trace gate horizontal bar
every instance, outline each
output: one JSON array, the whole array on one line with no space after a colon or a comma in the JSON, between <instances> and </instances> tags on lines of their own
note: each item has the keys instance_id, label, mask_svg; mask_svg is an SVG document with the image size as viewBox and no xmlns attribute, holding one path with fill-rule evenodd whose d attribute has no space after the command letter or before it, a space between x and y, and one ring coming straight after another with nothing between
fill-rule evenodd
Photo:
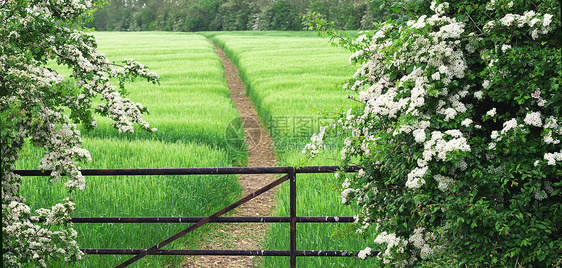
<instances>
[{"instance_id":1,"label":"gate horizontal bar","mask_svg":"<svg viewBox=\"0 0 562 268\"><path fill-rule=\"evenodd\" d=\"M218 211L212 215L201 220L187 228L179 232L165 240L143 251L122 263L116 266L116 268L120 268L125 267L148 255L150 255L157 250L189 233L205 224L218 218L224 214L251 200L256 197L279 185L291 177L288 175L286 175L272 182L252 193L245 196L237 201Z\"/></svg>"},{"instance_id":2,"label":"gate horizontal bar","mask_svg":"<svg viewBox=\"0 0 562 268\"><path fill-rule=\"evenodd\" d=\"M159 249L150 254L153 255L207 255L240 256L290 256L290 250L203 250L181 249L171 249L167 250ZM295 255L304 257L308 256L313 257L356 257L359 251L347 251L325 250L327 251L319 250L297 250ZM136 255L142 253L146 249L80 249L83 253L94 255L94 254L121 255ZM377 255L379 251L373 251L373 256Z\"/></svg>"},{"instance_id":3,"label":"gate horizontal bar","mask_svg":"<svg viewBox=\"0 0 562 268\"><path fill-rule=\"evenodd\" d=\"M340 166L309 166L296 168L291 166L287 166L285 167L234 167L212 168L167 168L145 169L84 169L80 170L83 176L104 176L127 175L206 175L229 174L280 174L293 172L298 173L327 173L339 171ZM51 170L47 170L43 171L39 170L14 170L14 173L23 176L48 176L51 174ZM359 170L359 167L355 166L351 166L345 171L352 172Z\"/></svg>"},{"instance_id":4,"label":"gate horizontal bar","mask_svg":"<svg viewBox=\"0 0 562 268\"><path fill-rule=\"evenodd\" d=\"M206 217L73 217L70 221L74 223L183 223L198 222ZM290 222L290 217L220 217L216 219L208 222L225 223L235 223L242 222L246 223L250 222L263 223L273 223ZM354 217L296 217L296 221L302 223L308 223L337 222L347 223L355 221Z\"/></svg>"}]
</instances>

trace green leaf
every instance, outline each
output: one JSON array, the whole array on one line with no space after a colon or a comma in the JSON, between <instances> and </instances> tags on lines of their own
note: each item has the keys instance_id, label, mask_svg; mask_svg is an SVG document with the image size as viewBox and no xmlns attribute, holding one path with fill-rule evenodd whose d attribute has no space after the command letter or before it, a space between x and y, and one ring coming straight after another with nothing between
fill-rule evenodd
<instances>
[{"instance_id":1,"label":"green leaf","mask_svg":"<svg viewBox=\"0 0 562 268\"><path fill-rule=\"evenodd\" d=\"M406 73L406 74L410 74L413 70L414 69L414 65L411 65L407 68Z\"/></svg>"}]
</instances>

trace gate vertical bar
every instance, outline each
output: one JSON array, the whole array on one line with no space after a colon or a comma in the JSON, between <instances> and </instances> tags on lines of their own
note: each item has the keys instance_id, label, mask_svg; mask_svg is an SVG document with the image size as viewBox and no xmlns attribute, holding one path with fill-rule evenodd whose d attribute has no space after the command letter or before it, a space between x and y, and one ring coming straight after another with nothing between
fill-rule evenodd
<instances>
[{"instance_id":1,"label":"gate vertical bar","mask_svg":"<svg viewBox=\"0 0 562 268\"><path fill-rule=\"evenodd\" d=\"M293 172L288 174L289 178L290 186L290 268L296 268L296 173Z\"/></svg>"}]
</instances>

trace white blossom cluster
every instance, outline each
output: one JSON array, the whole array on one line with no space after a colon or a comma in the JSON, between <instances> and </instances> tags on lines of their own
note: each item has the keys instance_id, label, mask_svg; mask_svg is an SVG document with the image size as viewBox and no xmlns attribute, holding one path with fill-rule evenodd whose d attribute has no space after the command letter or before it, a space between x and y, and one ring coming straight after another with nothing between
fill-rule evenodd
<instances>
[{"instance_id":1,"label":"white blossom cluster","mask_svg":"<svg viewBox=\"0 0 562 268\"><path fill-rule=\"evenodd\" d=\"M430 241L437 239L434 233L426 231L424 227L420 227L415 229L414 229L413 233L408 240L418 251L419 249L419 254L422 259L427 259L438 249L438 245L433 247L427 242L432 242Z\"/></svg>"},{"instance_id":2,"label":"white blossom cluster","mask_svg":"<svg viewBox=\"0 0 562 268\"><path fill-rule=\"evenodd\" d=\"M524 120L525 124L537 127L541 127L543 123L541 117L541 113L539 112L532 112L527 114Z\"/></svg>"},{"instance_id":3,"label":"white blossom cluster","mask_svg":"<svg viewBox=\"0 0 562 268\"><path fill-rule=\"evenodd\" d=\"M308 154L313 157L316 156L320 149L322 149L326 147L323 143L323 138L327 127L321 127L319 133L315 134L311 137L311 143L307 144L305 148L304 148L302 152L306 154Z\"/></svg>"},{"instance_id":4,"label":"white blossom cluster","mask_svg":"<svg viewBox=\"0 0 562 268\"><path fill-rule=\"evenodd\" d=\"M448 191L449 187L453 184L454 180L449 177L438 174L433 176L433 179L438 182L438 189L444 192Z\"/></svg>"},{"instance_id":5,"label":"white blossom cluster","mask_svg":"<svg viewBox=\"0 0 562 268\"><path fill-rule=\"evenodd\" d=\"M530 34L533 39L537 39L541 35L545 35L549 33L554 28L552 24L553 14L541 14L531 10L526 12L521 15L517 14L507 14L502 18L498 21L491 21L487 23L484 27L484 31L489 31L492 29L500 27L507 27L520 28L527 27Z\"/></svg>"},{"instance_id":6,"label":"white blossom cluster","mask_svg":"<svg viewBox=\"0 0 562 268\"><path fill-rule=\"evenodd\" d=\"M516 118L512 118L503 123L503 127L500 131L495 130L491 131L490 137L492 141L489 144L489 150L495 150L498 142L502 141L506 137L522 131L529 127L542 128L543 142L547 145L555 145L559 144L562 138L562 126L558 125L558 120L554 116L550 116L547 118L541 115L540 111L527 113L526 116L522 120L524 124L521 124ZM543 155L542 160L545 160L547 165L555 166L557 161L562 161L562 155L558 152L548 152ZM540 164L541 160L534 160L534 166L538 166ZM495 107L492 112L495 116Z\"/></svg>"},{"instance_id":7,"label":"white blossom cluster","mask_svg":"<svg viewBox=\"0 0 562 268\"><path fill-rule=\"evenodd\" d=\"M558 161L562 161L562 151L558 152L550 153L545 153L544 158L544 159L548 161L547 165L556 165L557 160Z\"/></svg>"},{"instance_id":8,"label":"white blossom cluster","mask_svg":"<svg viewBox=\"0 0 562 268\"><path fill-rule=\"evenodd\" d=\"M395 251L399 253L403 253L405 248L408 244L408 240L402 238L393 233L388 234L386 231L382 231L375 239L374 242L378 244L386 244L386 248L383 253L376 256L383 259L383 263L390 263L393 257L390 251Z\"/></svg>"},{"instance_id":9,"label":"white blossom cluster","mask_svg":"<svg viewBox=\"0 0 562 268\"><path fill-rule=\"evenodd\" d=\"M49 227L63 224L67 224L70 219L70 214L74 209L74 204L68 197L63 204L56 204L50 209L41 208L36 211L37 216L31 216L31 211L29 207L21 202L13 201L5 207L7 216L3 221L6 225L3 229L3 233L7 236L16 237L10 241L11 250L28 252L30 260L38 263L41 267L47 267L44 256L66 255L67 258L81 259L84 254L79 250L75 240L77 236L77 232L73 229L71 224L70 228L59 230ZM5 253L3 257L4 265L20 267L21 263L16 254ZM36 223L41 217L45 220L45 227ZM63 244L53 243L54 236L60 239Z\"/></svg>"},{"instance_id":10,"label":"white blossom cluster","mask_svg":"<svg viewBox=\"0 0 562 268\"><path fill-rule=\"evenodd\" d=\"M370 247L366 247L366 248L358 252L358 257L362 259L365 259L366 257L371 255L372 253L372 249Z\"/></svg>"},{"instance_id":11,"label":"white blossom cluster","mask_svg":"<svg viewBox=\"0 0 562 268\"><path fill-rule=\"evenodd\" d=\"M408 175L408 179L405 186L411 189L415 189L419 188L426 183L424 179L426 172L427 174L428 166L421 167L423 168L418 167L411 171Z\"/></svg>"}]
</instances>

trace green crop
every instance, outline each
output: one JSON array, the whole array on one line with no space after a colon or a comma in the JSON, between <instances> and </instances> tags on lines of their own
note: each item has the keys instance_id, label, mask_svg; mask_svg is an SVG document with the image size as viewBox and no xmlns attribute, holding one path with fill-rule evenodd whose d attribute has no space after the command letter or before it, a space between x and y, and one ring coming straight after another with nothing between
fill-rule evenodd
<instances>
[{"instance_id":1,"label":"green crop","mask_svg":"<svg viewBox=\"0 0 562 268\"><path fill-rule=\"evenodd\" d=\"M110 120L98 119L98 128L92 131L82 130L83 147L89 150L92 156L92 162L84 164L82 168L171 168L194 167L223 167L243 164L246 158L246 151L234 150L226 142L224 136L226 125L238 116L230 99L221 62L213 48L202 36L176 33L111 33L101 32L95 34L99 44L99 50L105 53L111 61L120 62L124 57L137 59L161 76L160 87L138 81L129 86L129 98L142 104L150 109L150 114L144 118L159 131L147 134L139 129L133 133L119 133L112 128ZM141 176L87 177L86 189L73 194L72 198L76 205L75 217L138 217L207 216L233 202L241 191L235 175L215 176ZM186 228L189 224L171 224L123 223L119 224L75 224L78 232L78 241L81 248L147 248ZM60 183L50 183L46 177L24 179L22 189L23 195L35 197L27 199L32 208L47 207L60 201L65 195L65 187ZM78 267L105 267L119 264L131 256L87 255L84 261L78 263ZM135 267L149 267L178 266L182 261L182 257L150 256L138 262ZM36 169L42 153L28 146L17 164L17 169ZM176 241L166 248L172 249L194 248L201 237L211 227L207 227ZM48 267L64 267L65 263L50 263Z\"/></svg>"},{"instance_id":2,"label":"green crop","mask_svg":"<svg viewBox=\"0 0 562 268\"><path fill-rule=\"evenodd\" d=\"M319 39L310 32L269 32L256 34L252 32L228 32L226 33L208 33L209 38L221 47L238 67L249 94L262 120L272 135L280 161L279 165L339 165L339 153L344 141L336 135L332 135L327 143L328 149L323 155L323 160L306 161L301 151L321 125L330 122L330 115L324 112L350 108L351 102L341 84L356 71L348 62L348 52L342 49L331 47L327 41ZM331 174L298 174L297 179L297 216L353 216L357 214L352 208L341 203L340 186L338 180ZM299 223L297 227L297 250L361 250L365 248L364 241L373 235L372 231L362 235L356 235L351 223L323 224ZM297 257L297 267L368 267L372 261L353 258L323 257ZM264 249L275 250L289 250L289 224L272 224L269 234L264 243ZM283 185L278 192L278 204L273 216L289 216L289 194L288 185ZM266 257L260 263L261 267L289 267L289 259L285 257ZM352 239L350 235L355 236L358 240Z\"/></svg>"}]
</instances>

